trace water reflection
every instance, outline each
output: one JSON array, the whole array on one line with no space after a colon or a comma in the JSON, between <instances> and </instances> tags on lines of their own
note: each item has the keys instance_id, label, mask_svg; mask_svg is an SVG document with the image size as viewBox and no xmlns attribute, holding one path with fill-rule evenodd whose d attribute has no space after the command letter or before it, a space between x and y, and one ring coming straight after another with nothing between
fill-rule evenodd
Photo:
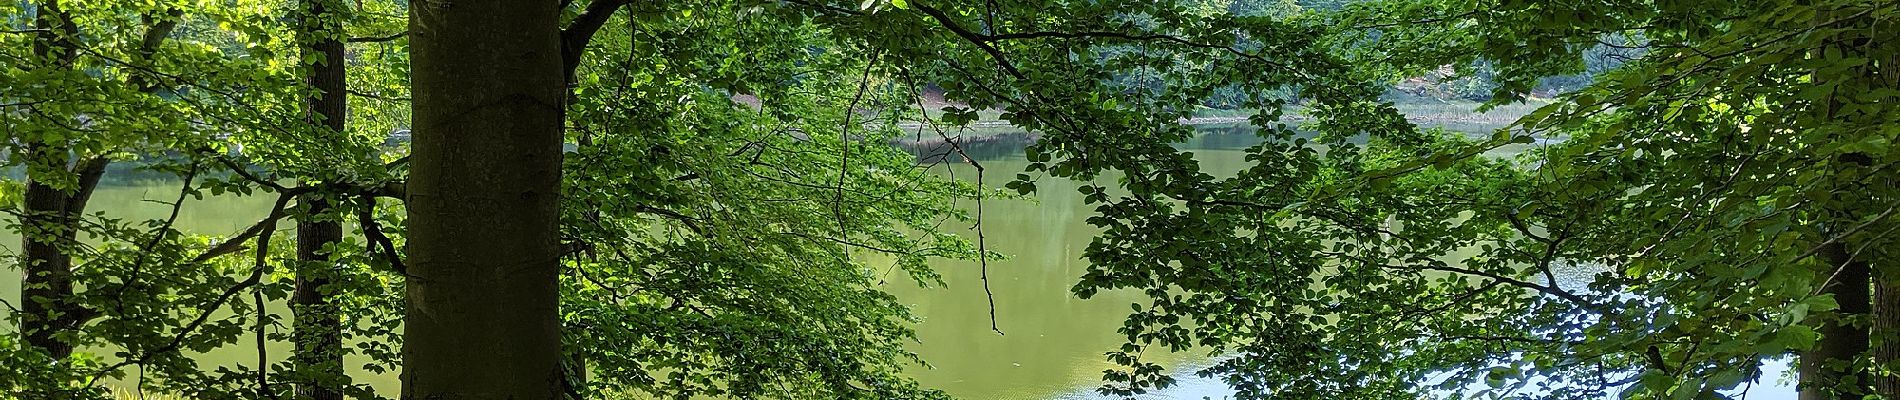
<instances>
[{"instance_id":1,"label":"water reflection","mask_svg":"<svg viewBox=\"0 0 1900 400\"><path fill-rule=\"evenodd\" d=\"M1048 178L1040 182L1036 200L1006 201L992 200L985 204L984 227L989 247L1012 258L992 261L989 272L995 294L997 325L1006 335L992 333L978 262L950 261L935 263L949 288L920 289L901 274L893 274L884 286L925 319L918 327L919 343L912 347L934 366L911 371L925 386L939 388L963 399L1031 400L1054 399L1075 400L1115 398L1094 394L1104 370L1114 367L1102 355L1123 342L1117 331L1131 304L1145 300L1139 293L1105 292L1088 301L1075 298L1069 290L1088 266L1080 254L1097 232L1083 221L1094 212L1083 202L1074 182ZM146 200L167 201L176 194L176 183L117 170L95 196L94 207L118 218L144 219L161 217L167 206ZM212 197L189 203L178 225L188 232L232 234L257 220L268 206L268 196ZM1201 135L1176 146L1194 153L1201 166L1214 174L1236 171L1248 165L1242 150L1262 142L1250 126L1206 126ZM1036 139L1032 133L992 132L958 142L963 152L1003 178L1027 166L1021 149ZM1210 362L1207 354L1150 353L1149 357L1174 369L1178 386L1139 399L1175 399L1224 398L1232 393L1220 380L1193 376L1192 371ZM973 180L969 170L940 138L899 143L943 173ZM1751 394L1750 399L1793 399L1792 391L1774 377L1786 364L1778 362ZM247 351L236 347L203 356L209 361L248 359ZM358 376L393 394L395 376ZM17 296L19 280L0 278L0 293L10 299ZM11 230L0 234L0 244L12 251L20 239ZM992 178L986 185L1001 186L1005 179ZM968 225L948 228L969 235Z\"/></svg>"},{"instance_id":2,"label":"water reflection","mask_svg":"<svg viewBox=\"0 0 1900 400\"><path fill-rule=\"evenodd\" d=\"M1088 400L1121 398L1096 394L1094 389L1102 384L1102 370L1114 367L1102 355L1123 342L1115 332L1130 309L1128 304L1145 301L1138 293L1106 292L1088 301L1079 300L1068 292L1087 267L1080 254L1097 231L1083 221L1094 212L1082 203L1077 183L1058 179L1040 179L1035 201L992 201L985 205L984 227L989 247L1013 258L989 263L997 310L997 324L1007 335L992 333L977 262L941 262L936 265L950 288L919 290L908 280L885 285L926 319L919 328L920 344L912 347L933 363L934 369L918 368L912 373L927 386L943 389L962 399L1043 399ZM1021 149L1036 139L1034 134L1019 132L988 132L957 141L961 155L942 139L898 143L924 162L960 179L973 179L970 167L959 164L964 154L1006 177L1026 166ZM1264 141L1247 125L1203 127L1201 134L1175 147L1192 152L1204 170L1219 176L1247 167L1243 151ZM1134 399L1217 399L1231 397L1234 392L1218 379L1194 376L1197 367L1212 363L1210 355L1202 353L1147 354L1171 368L1178 384L1174 387ZM1788 367L1785 361L1767 364L1763 380L1749 387L1746 399L1794 399L1793 389L1779 378ZM1486 153L1493 157L1511 157L1537 144L1508 146ZM1568 270L1579 281L1588 279L1588 268ZM1000 187L1006 179L993 179L984 184Z\"/></svg>"},{"instance_id":3,"label":"water reflection","mask_svg":"<svg viewBox=\"0 0 1900 400\"><path fill-rule=\"evenodd\" d=\"M1033 201L992 200L984 205L983 225L990 249L1010 256L1008 260L990 261L989 273L997 307L997 325L1005 334L992 333L978 262L944 261L935 264L949 288L919 289L909 280L894 280L885 286L925 319L919 327L920 344L913 346L934 368L916 368L912 373L926 386L940 388L962 399L1100 399L1093 389L1101 384L1102 371L1115 367L1102 355L1120 345L1123 339L1117 332L1131 305L1146 299L1135 292L1104 292L1085 302L1068 291L1088 267L1081 253L1098 231L1084 222L1094 211L1084 204L1076 182L1044 178ZM966 154L991 171L1020 172L1027 164L1022 151L1036 136L1020 132L1000 132L958 141L959 155L944 141L918 141L907 147L925 164L939 163L936 170L959 179L974 179L972 169L956 157ZM1263 142L1246 126L1223 126L1203 130L1202 134L1177 146L1194 153L1203 167L1211 171L1237 171L1245 165L1243 149ZM1206 354L1155 352L1148 357L1183 372L1178 387L1136 398L1173 399L1221 398L1232 393L1221 381L1192 376L1194 366L1206 363ZM999 188L1007 179L990 179L984 184ZM967 226L952 228L973 238Z\"/></svg>"}]
</instances>

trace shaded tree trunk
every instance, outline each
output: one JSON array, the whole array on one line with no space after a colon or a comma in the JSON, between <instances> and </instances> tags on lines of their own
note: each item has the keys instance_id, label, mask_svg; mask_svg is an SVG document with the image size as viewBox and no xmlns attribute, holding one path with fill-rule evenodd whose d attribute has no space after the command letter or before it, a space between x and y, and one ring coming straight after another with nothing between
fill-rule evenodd
<instances>
[{"instance_id":1,"label":"shaded tree trunk","mask_svg":"<svg viewBox=\"0 0 1900 400\"><path fill-rule=\"evenodd\" d=\"M1832 238L1814 254L1829 266L1819 279L1825 283L1820 293L1833 295L1839 306L1832 321L1816 327L1821 337L1814 348L1800 355L1798 391L1802 400L1858 398L1876 391L1878 373L1861 362L1869 354L1873 343L1869 333L1880 329L1864 323L1871 316L1877 320L1873 286L1876 276L1869 261L1849 248L1852 238L1834 236L1854 234L1852 229L1841 229L1866 216L1858 213L1860 204L1866 202L1864 189L1851 182L1836 182L1831 188L1831 197L1824 207L1823 235ZM1814 50L1811 56L1824 59L1840 57L1865 57L1866 40L1862 38L1842 37ZM1863 68L1845 77L1832 77L1833 82L1820 74L1814 74L1814 85L1832 83L1837 85L1866 86L1878 81L1873 70ZM1841 154L1836 157L1832 172L1837 176L1851 176L1862 173L1869 167L1865 155ZM1827 96L1821 112L1824 119L1836 121L1854 116L1842 113L1843 101L1836 91ZM1818 24L1833 23L1835 11L1820 11L1815 17Z\"/></svg>"},{"instance_id":2,"label":"shaded tree trunk","mask_svg":"<svg viewBox=\"0 0 1900 400\"><path fill-rule=\"evenodd\" d=\"M21 222L22 246L20 263L23 273L22 279L20 329L26 343L45 352L56 360L65 358L73 352L71 344L58 339L58 333L79 328L89 317L90 311L73 302L74 288L70 246L77 243L77 217L82 214L93 191L110 161L103 157L84 158L69 167L69 160L74 156L66 140L27 142L24 157L28 164ZM50 63L46 68L71 68L77 58L77 49L72 41L77 34L77 26L56 0L40 3L35 20L34 53ZM49 183L63 181L75 176L77 180L73 187L61 188Z\"/></svg>"},{"instance_id":3,"label":"shaded tree trunk","mask_svg":"<svg viewBox=\"0 0 1900 400\"><path fill-rule=\"evenodd\" d=\"M46 182L52 179L29 171L23 200L22 233L22 267L23 273L21 330L27 344L40 349L55 359L63 359L71 354L73 346L57 338L58 333L76 329L90 317L90 311L72 302L74 294L71 246L77 244L77 222L108 163L102 156L80 161L71 171L60 171L78 176L77 188L65 191ZM31 144L28 158L65 169L69 155L66 147L50 144Z\"/></svg>"},{"instance_id":4,"label":"shaded tree trunk","mask_svg":"<svg viewBox=\"0 0 1900 400\"><path fill-rule=\"evenodd\" d=\"M329 285L337 267L324 247L337 243L342 235L340 223L333 221L299 221L297 229L298 236L297 253L300 265L291 302L295 318L293 330L295 345L293 358L302 381L297 382L296 391L299 399L326 400L340 400L344 397L332 379L344 378L340 314L330 300ZM328 205L319 200L309 206L313 213L328 209Z\"/></svg>"},{"instance_id":5,"label":"shaded tree trunk","mask_svg":"<svg viewBox=\"0 0 1900 400\"><path fill-rule=\"evenodd\" d=\"M560 345L558 312L558 207L564 90L557 0L425 0L412 3L410 24L414 129L407 194L408 226L408 273L403 386L403 399L555 399L561 397Z\"/></svg>"},{"instance_id":6,"label":"shaded tree trunk","mask_svg":"<svg viewBox=\"0 0 1900 400\"><path fill-rule=\"evenodd\" d=\"M300 378L295 389L299 399L342 400L343 396L336 382L346 378L343 371L342 330L339 312L330 299L330 282L337 272L337 263L325 248L339 242L343 234L340 223L335 220L321 218L333 205L318 194L302 199L309 216L298 222L297 256L299 261L294 292L290 300L295 317L293 325L294 350L293 359ZM342 34L341 18L335 11L341 7L332 0L302 0L300 33L303 57L322 59L309 67L306 79L314 91L305 101L306 113L321 140L339 140L347 119L347 101L343 42L337 36Z\"/></svg>"},{"instance_id":7,"label":"shaded tree trunk","mask_svg":"<svg viewBox=\"0 0 1900 400\"><path fill-rule=\"evenodd\" d=\"M1874 341L1873 360L1879 373L1874 379L1875 393L1890 399L1900 399L1900 268L1900 263L1895 263L1893 250L1871 252L1885 256L1872 264L1876 283L1874 305ZM1888 89L1900 89L1900 53L1888 52L1887 57L1877 60L1873 71L1878 87ZM1900 21L1876 21L1873 29L1888 31L1900 28ZM1862 43L1863 49L1884 44ZM1873 180L1895 182L1894 178Z\"/></svg>"},{"instance_id":8,"label":"shaded tree trunk","mask_svg":"<svg viewBox=\"0 0 1900 400\"><path fill-rule=\"evenodd\" d=\"M1873 379L1874 392L1887 398L1900 398L1900 377L1895 376L1895 363L1900 360L1900 284L1893 275L1897 271L1884 271L1876 274L1875 296L1873 310L1874 317L1873 328L1873 360L1876 366L1876 374Z\"/></svg>"},{"instance_id":9,"label":"shaded tree trunk","mask_svg":"<svg viewBox=\"0 0 1900 400\"><path fill-rule=\"evenodd\" d=\"M1854 365L1855 359L1869 350L1869 336L1865 326L1855 326L1845 321L1864 317L1871 312L1870 268L1867 262L1852 259L1844 244L1837 242L1824 245L1817 255L1833 267L1821 278L1830 281L1820 293L1833 295L1840 307L1835 312L1836 318L1816 328L1821 336L1815 347L1799 354L1799 399L1804 400L1821 400L1860 397L1867 383L1868 376Z\"/></svg>"}]
</instances>

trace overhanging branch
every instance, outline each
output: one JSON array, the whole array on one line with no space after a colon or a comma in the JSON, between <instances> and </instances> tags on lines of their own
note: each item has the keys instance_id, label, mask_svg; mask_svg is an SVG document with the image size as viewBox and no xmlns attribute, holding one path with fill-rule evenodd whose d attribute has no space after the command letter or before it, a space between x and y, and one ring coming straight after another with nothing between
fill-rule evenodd
<instances>
[{"instance_id":1,"label":"overhanging branch","mask_svg":"<svg viewBox=\"0 0 1900 400\"><path fill-rule=\"evenodd\" d=\"M587 45L593 37L619 8L632 2L629 0L593 0L560 34L565 76L568 82L572 82L576 70Z\"/></svg>"}]
</instances>

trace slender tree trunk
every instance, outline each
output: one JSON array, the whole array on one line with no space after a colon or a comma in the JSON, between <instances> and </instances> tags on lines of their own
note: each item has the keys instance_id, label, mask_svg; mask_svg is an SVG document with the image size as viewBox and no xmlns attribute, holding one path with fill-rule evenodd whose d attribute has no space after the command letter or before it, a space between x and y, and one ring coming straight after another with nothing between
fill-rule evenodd
<instances>
[{"instance_id":1,"label":"slender tree trunk","mask_svg":"<svg viewBox=\"0 0 1900 400\"><path fill-rule=\"evenodd\" d=\"M335 379L347 379L343 369L340 316L326 291L337 266L323 247L337 243L342 235L340 224L334 221L300 221L297 228L298 235L297 250L301 267L296 278L295 291L291 299L295 315L294 330L295 349L293 358L301 378L296 389L298 399L325 400L340 400L344 398ZM320 201L314 201L310 208L313 213L329 208Z\"/></svg>"},{"instance_id":2,"label":"slender tree trunk","mask_svg":"<svg viewBox=\"0 0 1900 400\"><path fill-rule=\"evenodd\" d=\"M1873 332L1873 359L1877 374L1874 379L1875 393L1889 399L1900 399L1900 264L1893 259L1892 250L1869 252L1887 257L1872 262L1874 279L1876 283L1873 310L1874 315ZM1871 71L1878 88L1900 89L1900 53L1890 53L1887 57L1877 60ZM1878 21L1870 31L1881 31L1890 32L1894 29L1900 29L1900 24L1893 21ZM1873 46L1882 45L1870 41L1862 44L1863 51ZM1890 178L1883 181L1890 182L1896 181Z\"/></svg>"},{"instance_id":3,"label":"slender tree trunk","mask_svg":"<svg viewBox=\"0 0 1900 400\"><path fill-rule=\"evenodd\" d=\"M342 400L338 382L347 378L343 371L342 330L339 312L330 300L330 282L339 268L326 248L341 240L342 230L339 222L319 217L333 206L319 194L302 199L310 216L298 222L297 254L299 263L293 296L290 300L295 314L293 333L295 348L293 357L300 379L296 388L297 398L316 400ZM309 67L307 81L314 90L306 100L306 114L316 128L320 140L338 140L347 120L347 101L343 42L338 38L342 28L334 0L302 0L300 40L305 59L321 58Z\"/></svg>"},{"instance_id":4,"label":"slender tree trunk","mask_svg":"<svg viewBox=\"0 0 1900 400\"><path fill-rule=\"evenodd\" d=\"M558 207L563 110L562 57L558 36L559 0L426 0L413 2L410 20L414 127L408 195L408 270L403 399L555 399L561 397L560 345L558 313Z\"/></svg>"}]
</instances>

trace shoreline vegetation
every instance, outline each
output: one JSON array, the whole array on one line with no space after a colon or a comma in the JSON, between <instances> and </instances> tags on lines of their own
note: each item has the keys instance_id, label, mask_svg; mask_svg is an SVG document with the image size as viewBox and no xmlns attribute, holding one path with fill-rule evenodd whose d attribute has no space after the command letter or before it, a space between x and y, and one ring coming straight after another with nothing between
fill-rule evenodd
<instances>
[{"instance_id":1,"label":"shoreline vegetation","mask_svg":"<svg viewBox=\"0 0 1900 400\"><path fill-rule=\"evenodd\" d=\"M1422 97L1410 97L1395 100L1394 106L1412 122L1423 128L1440 128L1452 131L1483 133L1510 125L1523 116L1549 103L1549 100L1533 99L1525 102L1502 105L1482 113L1474 111L1482 103L1466 100L1444 100ZM918 132L915 136L893 138L889 143L904 148L925 148L943 145L946 139L966 143L1017 142L1032 143L1040 139L1040 134L1022 130L1001 119L999 110L980 110L979 120L955 129L945 127L948 138L937 135L924 123L912 121L896 124L900 129ZM1226 110L1209 108L1197 112L1195 117L1182 120L1185 124L1200 127L1247 124L1256 111L1243 109ZM1278 121L1290 124L1302 124L1313 120L1296 109ZM933 118L941 113L939 103L927 111Z\"/></svg>"}]
</instances>

